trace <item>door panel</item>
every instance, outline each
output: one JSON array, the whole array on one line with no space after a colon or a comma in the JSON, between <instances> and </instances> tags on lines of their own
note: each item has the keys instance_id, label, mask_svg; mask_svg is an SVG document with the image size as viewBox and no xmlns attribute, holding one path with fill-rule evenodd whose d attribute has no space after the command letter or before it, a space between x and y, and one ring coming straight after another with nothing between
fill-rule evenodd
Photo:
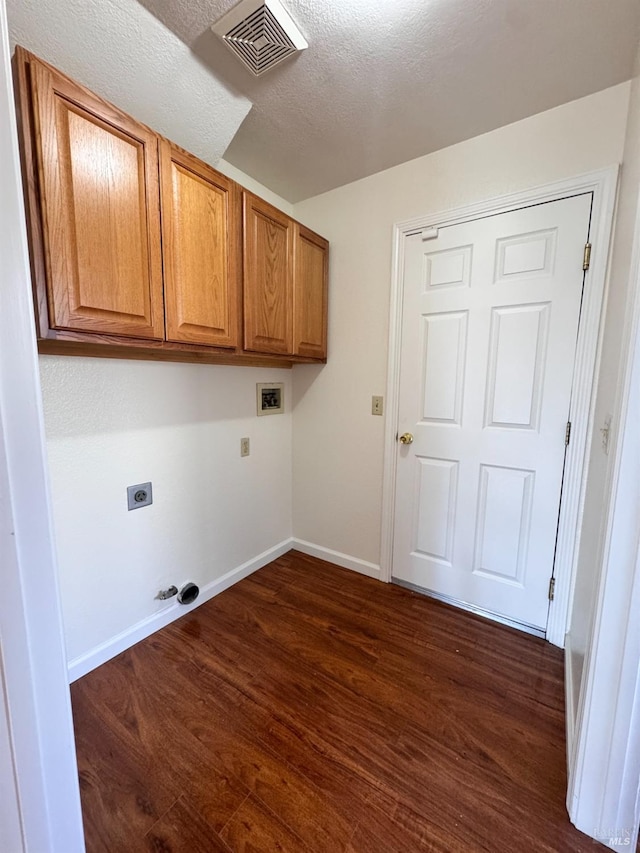
<instances>
[{"instance_id":1,"label":"door panel","mask_svg":"<svg viewBox=\"0 0 640 853\"><path fill-rule=\"evenodd\" d=\"M393 578L544 631L546 625L565 450L565 429L568 418L583 281L582 258L589 227L591 193L440 229L436 239L422 240L420 233L406 239L399 422L398 433L413 432L414 444L398 448Z\"/></svg>"},{"instance_id":2,"label":"door panel","mask_svg":"<svg viewBox=\"0 0 640 853\"><path fill-rule=\"evenodd\" d=\"M527 545L531 524L531 504L535 474L531 471L487 465L481 465L476 527L473 572L480 575L493 576L522 585L527 553Z\"/></svg>"},{"instance_id":3,"label":"door panel","mask_svg":"<svg viewBox=\"0 0 640 853\"><path fill-rule=\"evenodd\" d=\"M245 349L259 352L293 354L293 274L294 222L280 211L246 191L243 195L244 207L244 343Z\"/></svg>"},{"instance_id":4,"label":"door panel","mask_svg":"<svg viewBox=\"0 0 640 853\"><path fill-rule=\"evenodd\" d=\"M423 317L424 359L424 380L422 384L423 403L422 408L422 422L460 424L464 389L465 357L467 334L468 311L427 315Z\"/></svg>"},{"instance_id":5,"label":"door panel","mask_svg":"<svg viewBox=\"0 0 640 853\"><path fill-rule=\"evenodd\" d=\"M539 422L546 357L547 332L550 309L549 303L492 309L487 384L487 395L485 427L537 429Z\"/></svg>"},{"instance_id":6,"label":"door panel","mask_svg":"<svg viewBox=\"0 0 640 853\"><path fill-rule=\"evenodd\" d=\"M425 252L424 257L424 270L423 277L425 290L448 287L469 287L470 279L472 252L472 246L461 246L448 250Z\"/></svg>"},{"instance_id":7,"label":"door panel","mask_svg":"<svg viewBox=\"0 0 640 853\"><path fill-rule=\"evenodd\" d=\"M167 340L232 348L238 343L238 288L240 215L237 202L237 191L234 182L164 140L161 144L162 219Z\"/></svg>"},{"instance_id":8,"label":"door panel","mask_svg":"<svg viewBox=\"0 0 640 853\"><path fill-rule=\"evenodd\" d=\"M35 116L38 127L38 147L50 318L52 327L146 338L164 338L157 140L154 134L68 79L34 60L31 64Z\"/></svg>"},{"instance_id":9,"label":"door panel","mask_svg":"<svg viewBox=\"0 0 640 853\"><path fill-rule=\"evenodd\" d=\"M418 516L414 525L416 537L414 550L428 558L450 565L452 561L455 526L455 510L457 494L458 463L453 461L419 457L417 501L416 502Z\"/></svg>"},{"instance_id":10,"label":"door panel","mask_svg":"<svg viewBox=\"0 0 640 853\"><path fill-rule=\"evenodd\" d=\"M295 242L294 275L294 354L306 357L327 358L327 311L328 289L328 241L300 225L296 223Z\"/></svg>"}]
</instances>

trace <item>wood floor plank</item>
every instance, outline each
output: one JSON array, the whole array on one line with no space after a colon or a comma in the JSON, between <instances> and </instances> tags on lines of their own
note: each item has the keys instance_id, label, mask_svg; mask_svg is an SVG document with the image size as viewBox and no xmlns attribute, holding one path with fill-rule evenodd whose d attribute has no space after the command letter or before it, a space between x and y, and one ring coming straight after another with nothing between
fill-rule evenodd
<instances>
[{"instance_id":1,"label":"wood floor plank","mask_svg":"<svg viewBox=\"0 0 640 853\"><path fill-rule=\"evenodd\" d=\"M137 712L129 707L123 717L130 721L121 733L124 738L128 732L149 733L145 745L149 752L164 749L171 758L171 770L174 775L184 761L184 750L190 748L186 771L192 765L194 777L206 783L206 774L199 769L200 755L208 756L213 768L222 768L226 779L233 779L245 792L250 791L275 813L312 849L345 850L353 828L329 802L321 797L312 783L262 742L254 721L260 718L260 709L242 710L242 696L233 693L214 673L201 668L193 657L167 678L163 659L151 661L155 644L148 643L123 655L114 667L131 658L133 663L129 668L141 678L141 660L155 687L155 700L145 708L141 708L143 690L135 701ZM179 738L172 744L171 723L164 715L179 704L181 708ZM195 801L197 795L189 782L190 799ZM107 703L118 707L117 698L107 697ZM111 724L119 728L122 722L114 717ZM199 700L200 691L207 697L206 702ZM199 754L193 754L196 741ZM99 710L104 720L104 707Z\"/></svg>"},{"instance_id":2,"label":"wood floor plank","mask_svg":"<svg viewBox=\"0 0 640 853\"><path fill-rule=\"evenodd\" d=\"M141 837L179 796L179 786L155 772L154 760L121 738L115 727L103 725L92 702L87 700L81 683L74 690L74 719L85 832L88 846L93 850L109 853L129 853L131 837ZM107 836L102 832L104 824L109 824L110 831Z\"/></svg>"},{"instance_id":3,"label":"wood floor plank","mask_svg":"<svg viewBox=\"0 0 640 853\"><path fill-rule=\"evenodd\" d=\"M311 850L331 850L331 848L309 848L298 838L257 799L253 797L249 797L222 832L222 838L235 853L300 853Z\"/></svg>"},{"instance_id":4,"label":"wood floor plank","mask_svg":"<svg viewBox=\"0 0 640 853\"><path fill-rule=\"evenodd\" d=\"M305 842L311 849L340 851L345 850L353 828L305 775L289 764L286 759L269 748L261 737L261 725L253 726L252 712L257 708L255 719L261 720L260 708L241 701L234 701L222 682L212 673L200 672L199 683L208 698L206 704L198 703L192 705L190 715L184 719L184 725L197 739L204 753L214 758L217 766L223 767L228 774L236 778ZM188 688L185 682L181 687L185 693Z\"/></svg>"},{"instance_id":5,"label":"wood floor plank","mask_svg":"<svg viewBox=\"0 0 640 853\"><path fill-rule=\"evenodd\" d=\"M594 844L570 825L563 802L566 790L562 653L547 643L397 587L386 585L293 551L81 679L72 689L88 853L126 851L300 851L370 853L508 851L520 849L533 853L594 850Z\"/></svg>"},{"instance_id":6,"label":"wood floor plank","mask_svg":"<svg viewBox=\"0 0 640 853\"><path fill-rule=\"evenodd\" d=\"M152 853L194 853L194 851L207 851L207 853L230 853L231 848L223 840L200 815L198 811L185 797L181 797L153 826L146 834L144 848Z\"/></svg>"},{"instance_id":7,"label":"wood floor plank","mask_svg":"<svg viewBox=\"0 0 640 853\"><path fill-rule=\"evenodd\" d=\"M246 797L249 791L238 778L226 772L202 750L200 742L190 732L179 709L187 694L177 692L178 685L167 679L164 670L151 679L152 669L137 665L137 652L144 652L145 647L125 653L114 660L108 671L108 684L101 684L101 673L78 689L91 694L93 704L93 717L103 731L116 735L121 749L128 757L137 756L136 761L149 769L145 778L168 788L176 794L184 793L213 829L220 830ZM126 700L122 695L123 678L138 686L137 690L128 689Z\"/></svg>"},{"instance_id":8,"label":"wood floor plank","mask_svg":"<svg viewBox=\"0 0 640 853\"><path fill-rule=\"evenodd\" d=\"M395 813L391 816L373 808L368 815L367 820L360 823L352 839L348 853L409 853L452 853L451 838L445 834L444 840L440 840L438 830L433 827L428 838L424 827L420 821L400 823L397 819Z\"/></svg>"}]
</instances>

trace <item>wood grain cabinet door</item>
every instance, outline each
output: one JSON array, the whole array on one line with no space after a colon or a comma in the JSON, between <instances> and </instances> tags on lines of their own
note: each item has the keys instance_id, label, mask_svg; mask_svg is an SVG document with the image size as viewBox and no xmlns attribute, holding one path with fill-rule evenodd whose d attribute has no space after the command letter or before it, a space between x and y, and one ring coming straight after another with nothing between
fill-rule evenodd
<instances>
[{"instance_id":1,"label":"wood grain cabinet door","mask_svg":"<svg viewBox=\"0 0 640 853\"><path fill-rule=\"evenodd\" d=\"M244 264L244 346L246 350L269 353L293 354L293 252L295 223L285 214L246 191L243 195L244 208L243 260Z\"/></svg>"},{"instance_id":2,"label":"wood grain cabinet door","mask_svg":"<svg viewBox=\"0 0 640 853\"><path fill-rule=\"evenodd\" d=\"M167 141L161 141L162 226L164 266L166 340L235 348L238 342L239 242L240 218L237 187L233 182L193 156L177 148Z\"/></svg>"},{"instance_id":3,"label":"wood grain cabinet door","mask_svg":"<svg viewBox=\"0 0 640 853\"><path fill-rule=\"evenodd\" d=\"M154 133L46 65L34 60L30 66L42 211L45 261L50 325L55 328L160 340L164 337L157 139Z\"/></svg>"},{"instance_id":4,"label":"wood grain cabinet door","mask_svg":"<svg viewBox=\"0 0 640 853\"><path fill-rule=\"evenodd\" d=\"M328 257L329 245L328 241L301 225L296 225L294 257L294 354L312 358L325 359L327 355L327 309L328 287Z\"/></svg>"}]
</instances>

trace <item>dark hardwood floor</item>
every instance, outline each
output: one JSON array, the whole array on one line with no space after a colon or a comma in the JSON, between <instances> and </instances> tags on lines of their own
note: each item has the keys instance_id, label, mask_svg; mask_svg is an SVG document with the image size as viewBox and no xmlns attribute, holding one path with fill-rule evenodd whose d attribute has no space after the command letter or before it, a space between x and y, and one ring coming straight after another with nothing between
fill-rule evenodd
<instances>
[{"instance_id":1,"label":"dark hardwood floor","mask_svg":"<svg viewBox=\"0 0 640 853\"><path fill-rule=\"evenodd\" d=\"M276 851L387 853L478 851L594 851L597 845L570 825L564 803L566 790L562 652L544 642L394 586L388 586L293 551L73 684L72 693L86 840L89 853Z\"/></svg>"}]
</instances>

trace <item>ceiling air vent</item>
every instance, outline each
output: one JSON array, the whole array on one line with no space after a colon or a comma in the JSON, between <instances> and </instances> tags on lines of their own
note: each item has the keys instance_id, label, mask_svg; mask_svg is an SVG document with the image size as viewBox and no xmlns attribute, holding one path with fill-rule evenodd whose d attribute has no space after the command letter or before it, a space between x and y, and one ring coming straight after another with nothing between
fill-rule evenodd
<instances>
[{"instance_id":1,"label":"ceiling air vent","mask_svg":"<svg viewBox=\"0 0 640 853\"><path fill-rule=\"evenodd\" d=\"M213 32L220 36L227 45L255 76L260 76L288 57L305 49L308 45L287 11L278 0L242 0L211 27Z\"/></svg>"}]
</instances>

